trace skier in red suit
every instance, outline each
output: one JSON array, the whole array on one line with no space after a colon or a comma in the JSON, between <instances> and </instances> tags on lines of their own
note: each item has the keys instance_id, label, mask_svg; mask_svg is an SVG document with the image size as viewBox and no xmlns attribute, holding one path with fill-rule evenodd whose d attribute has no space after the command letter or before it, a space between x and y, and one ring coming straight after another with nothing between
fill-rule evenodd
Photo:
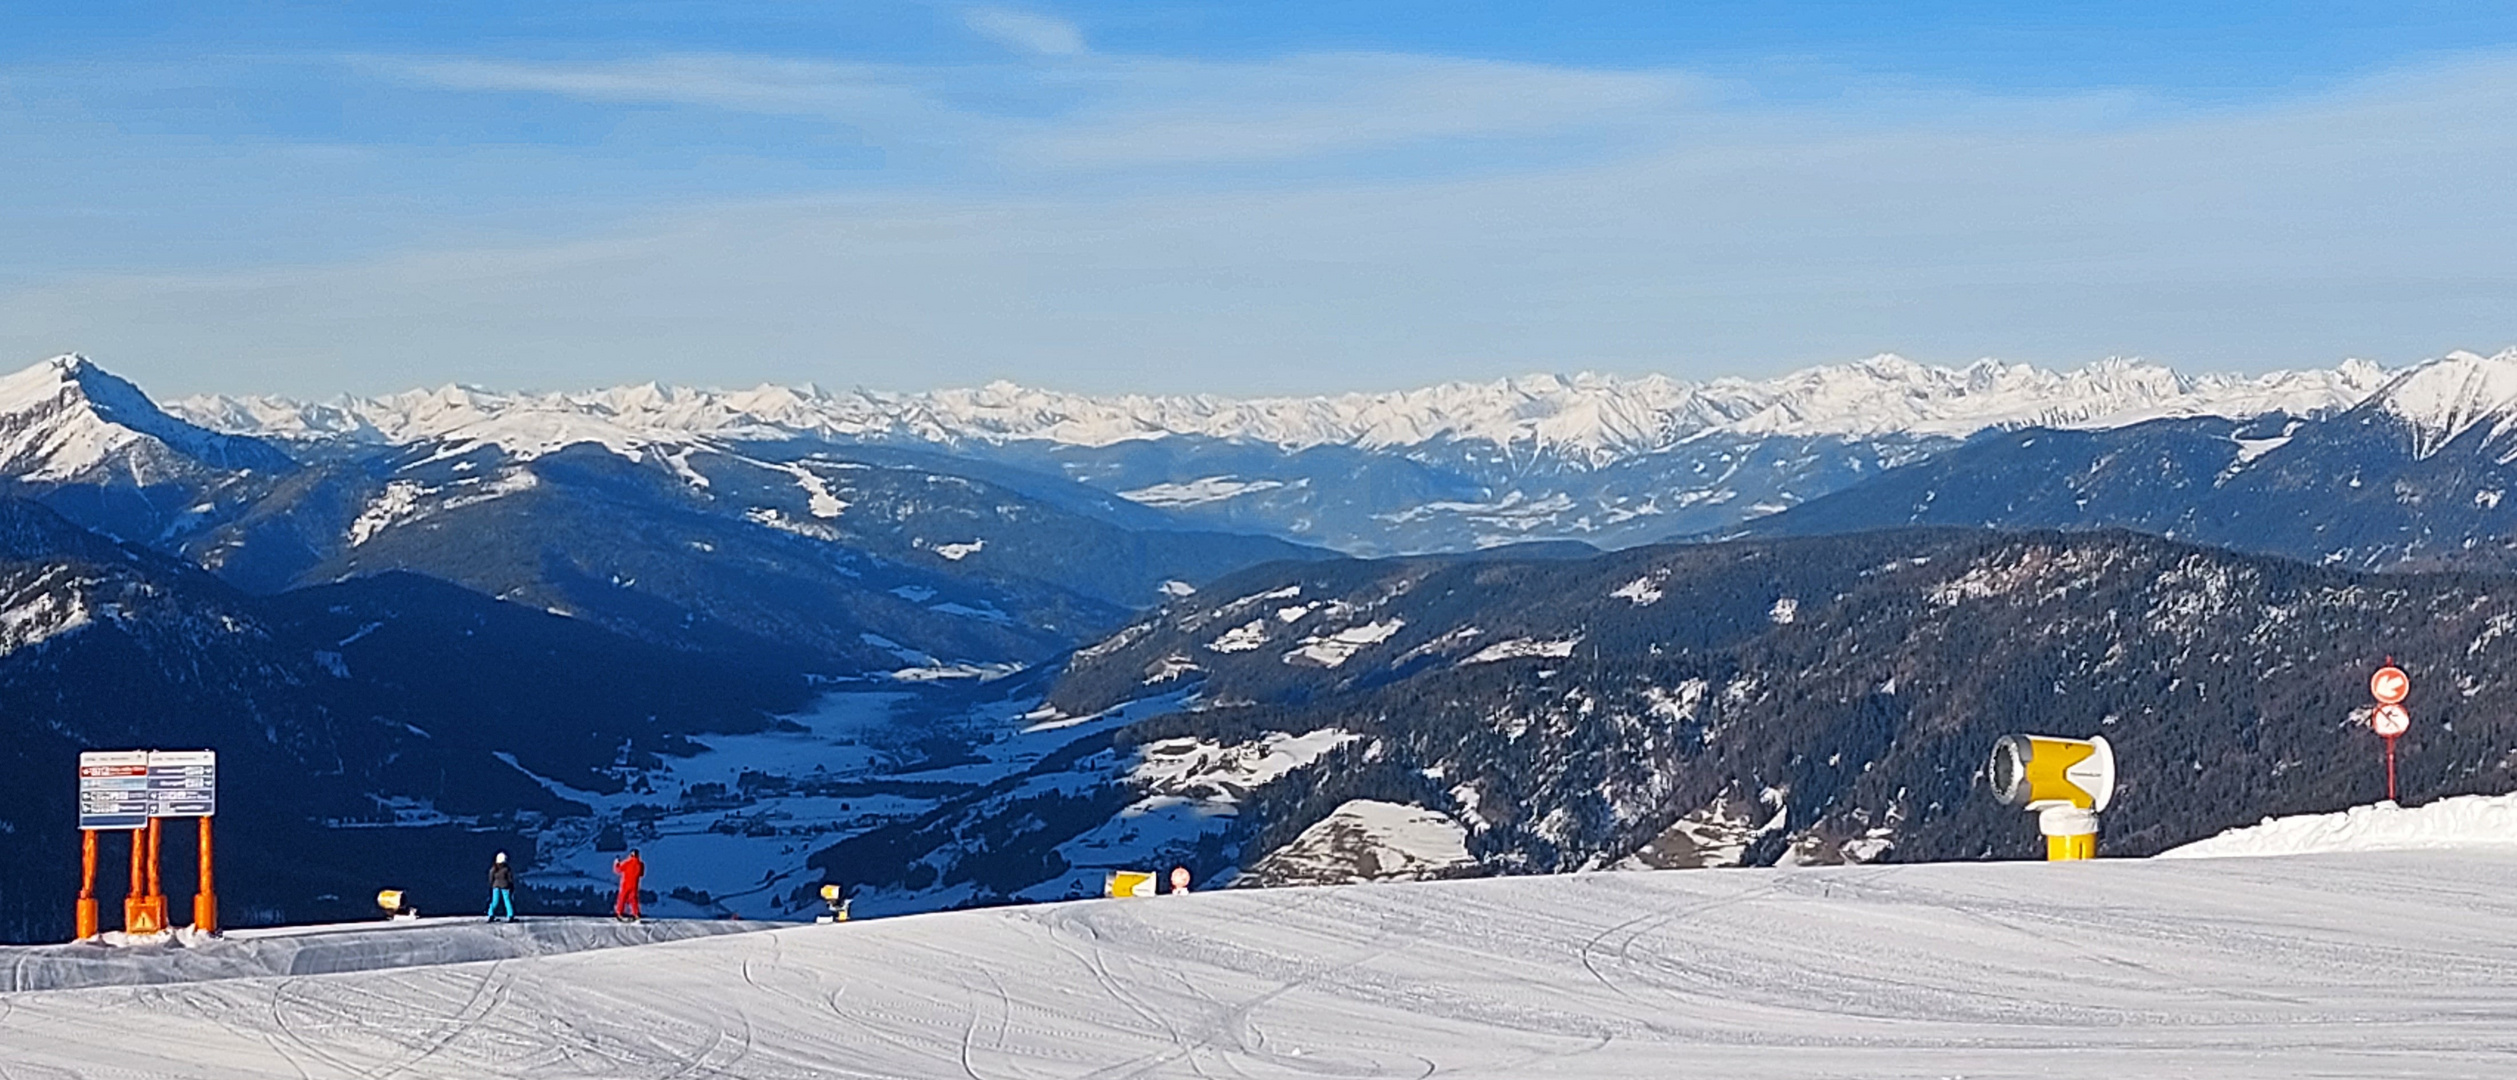
<instances>
[{"instance_id":1,"label":"skier in red suit","mask_svg":"<svg viewBox=\"0 0 2517 1080\"><path fill-rule=\"evenodd\" d=\"M640 881L645 868L638 849L631 849L626 856L615 861L613 868L619 877L619 887L614 913L616 919L638 920L643 918L639 897Z\"/></svg>"}]
</instances>

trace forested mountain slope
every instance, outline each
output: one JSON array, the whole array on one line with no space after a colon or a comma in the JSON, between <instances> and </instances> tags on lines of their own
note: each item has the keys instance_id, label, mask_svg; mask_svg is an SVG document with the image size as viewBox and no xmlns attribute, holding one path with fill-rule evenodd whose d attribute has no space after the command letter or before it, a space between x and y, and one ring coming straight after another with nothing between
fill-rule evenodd
<instances>
[{"instance_id":1,"label":"forested mountain slope","mask_svg":"<svg viewBox=\"0 0 2517 1080\"><path fill-rule=\"evenodd\" d=\"M2411 797L2506 789L2517 757L2517 578L2463 573L2369 575L2116 532L2004 534L1918 531L1637 549L1584 559L1431 558L1273 566L1233 576L1071 656L1042 716L1088 717L1130 699L1185 702L1114 733L1111 751L1163 791L1161 749L1182 744L1218 761L1270 747L1323 749L1236 794L1211 831L1186 836L1178 854L1246 867L1355 799L1430 810L1455 823L1474 862L1454 872L1549 872L1593 867L2020 856L2036 850L2033 820L1993 805L1977 774L1994 738L2015 731L2110 737L2124 781L2104 826L2106 851L2140 855L2271 814L2335 808L2382 794L2377 741L2361 720L2367 673L2391 655L2413 673L2415 729L2404 741L2404 787ZM924 828L933 863L1037 857L1099 819L1054 820L1002 801L937 812ZM977 821L1010 819L994 842L954 844ZM863 847L833 860L881 861Z\"/></svg>"}]
</instances>

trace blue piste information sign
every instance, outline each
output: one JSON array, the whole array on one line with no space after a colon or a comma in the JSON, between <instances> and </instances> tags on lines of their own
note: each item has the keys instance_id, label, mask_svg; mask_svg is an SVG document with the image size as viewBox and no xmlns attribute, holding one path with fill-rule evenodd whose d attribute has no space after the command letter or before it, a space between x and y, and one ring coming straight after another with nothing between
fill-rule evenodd
<instances>
[{"instance_id":1,"label":"blue piste information sign","mask_svg":"<svg viewBox=\"0 0 2517 1080\"><path fill-rule=\"evenodd\" d=\"M213 817L216 807L216 756L214 751L88 751L79 756L79 827L83 830L133 830L145 828L151 817Z\"/></svg>"}]
</instances>

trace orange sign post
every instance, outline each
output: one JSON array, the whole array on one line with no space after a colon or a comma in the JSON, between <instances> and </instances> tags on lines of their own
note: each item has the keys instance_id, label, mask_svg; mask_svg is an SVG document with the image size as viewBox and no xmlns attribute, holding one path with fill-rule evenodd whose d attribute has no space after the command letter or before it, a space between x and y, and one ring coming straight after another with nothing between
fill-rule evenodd
<instances>
[{"instance_id":1,"label":"orange sign post","mask_svg":"<svg viewBox=\"0 0 2517 1080\"><path fill-rule=\"evenodd\" d=\"M132 831L129 889L125 901L125 932L129 934L154 934L166 929L163 898L149 895L154 891L155 865L154 820L147 825Z\"/></svg>"},{"instance_id":2,"label":"orange sign post","mask_svg":"<svg viewBox=\"0 0 2517 1080\"><path fill-rule=\"evenodd\" d=\"M82 829L82 884L75 917L77 938L83 940L94 937L100 930L100 913L95 891L95 883L98 855L97 832L92 829Z\"/></svg>"},{"instance_id":3,"label":"orange sign post","mask_svg":"<svg viewBox=\"0 0 2517 1080\"><path fill-rule=\"evenodd\" d=\"M220 933L217 903L215 894L212 835L212 817L205 816L198 818L197 871L197 885L193 903L193 924L196 930L213 934Z\"/></svg>"}]
</instances>

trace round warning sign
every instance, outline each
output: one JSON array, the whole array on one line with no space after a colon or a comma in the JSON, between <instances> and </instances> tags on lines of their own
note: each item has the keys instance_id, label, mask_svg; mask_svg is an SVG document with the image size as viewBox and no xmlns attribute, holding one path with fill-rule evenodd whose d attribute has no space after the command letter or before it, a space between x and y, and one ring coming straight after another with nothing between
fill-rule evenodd
<instances>
[{"instance_id":1,"label":"round warning sign","mask_svg":"<svg viewBox=\"0 0 2517 1080\"><path fill-rule=\"evenodd\" d=\"M2374 699L2381 705L2394 705L2404 701L2408 694L2409 682L2408 675L2400 668L2390 664L2373 673L2370 682L2370 690Z\"/></svg>"},{"instance_id":2,"label":"round warning sign","mask_svg":"<svg viewBox=\"0 0 2517 1080\"><path fill-rule=\"evenodd\" d=\"M2383 737L2392 738L2402 735L2408 730L2410 719L2408 712L2399 704L2389 703L2380 706L2371 714L2370 725L2373 731Z\"/></svg>"}]
</instances>

